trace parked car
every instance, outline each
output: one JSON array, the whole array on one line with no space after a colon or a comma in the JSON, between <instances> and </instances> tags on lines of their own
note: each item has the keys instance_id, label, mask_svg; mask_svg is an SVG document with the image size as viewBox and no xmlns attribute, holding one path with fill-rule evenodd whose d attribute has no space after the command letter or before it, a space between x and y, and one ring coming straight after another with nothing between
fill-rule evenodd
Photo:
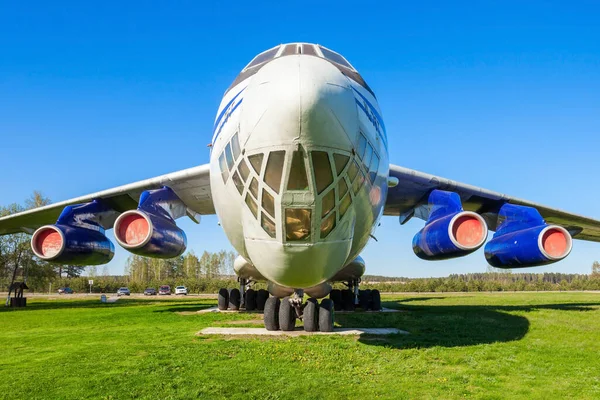
<instances>
[{"instance_id":1,"label":"parked car","mask_svg":"<svg viewBox=\"0 0 600 400\"><path fill-rule=\"evenodd\" d=\"M170 286L166 285L164 285L159 287L159 291L158 294L161 295L171 295L171 291Z\"/></svg>"},{"instance_id":2,"label":"parked car","mask_svg":"<svg viewBox=\"0 0 600 400\"><path fill-rule=\"evenodd\" d=\"M177 286L175 290L175 294L178 295L187 295L188 293L188 291L186 287L184 286Z\"/></svg>"},{"instance_id":3,"label":"parked car","mask_svg":"<svg viewBox=\"0 0 600 400\"><path fill-rule=\"evenodd\" d=\"M126 287L120 287L117 292L117 296L127 295L128 297L131 294L129 289Z\"/></svg>"},{"instance_id":4,"label":"parked car","mask_svg":"<svg viewBox=\"0 0 600 400\"><path fill-rule=\"evenodd\" d=\"M68 287L58 288L58 294L72 294L75 292L70 288Z\"/></svg>"},{"instance_id":5,"label":"parked car","mask_svg":"<svg viewBox=\"0 0 600 400\"><path fill-rule=\"evenodd\" d=\"M152 288L147 288L146 290L145 288L144 295L157 295L157 293L156 289Z\"/></svg>"}]
</instances>

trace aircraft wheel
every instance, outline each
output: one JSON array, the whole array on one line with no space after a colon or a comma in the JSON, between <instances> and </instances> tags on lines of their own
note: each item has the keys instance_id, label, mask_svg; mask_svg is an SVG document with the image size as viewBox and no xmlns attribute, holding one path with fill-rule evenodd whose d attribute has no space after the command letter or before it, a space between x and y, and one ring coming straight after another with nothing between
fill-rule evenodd
<instances>
[{"instance_id":1,"label":"aircraft wheel","mask_svg":"<svg viewBox=\"0 0 600 400\"><path fill-rule=\"evenodd\" d=\"M267 300L269 297L269 293L268 291L264 289L260 289L256 294L256 309L259 311L263 311L265 308L265 304Z\"/></svg>"},{"instance_id":2,"label":"aircraft wheel","mask_svg":"<svg viewBox=\"0 0 600 400\"><path fill-rule=\"evenodd\" d=\"M371 298L371 307L373 311L381 311L381 299L379 290L373 289L370 294Z\"/></svg>"},{"instance_id":3,"label":"aircraft wheel","mask_svg":"<svg viewBox=\"0 0 600 400\"><path fill-rule=\"evenodd\" d=\"M256 309L257 297L257 293L252 289L248 289L245 294L245 303L246 311L253 311Z\"/></svg>"},{"instance_id":4,"label":"aircraft wheel","mask_svg":"<svg viewBox=\"0 0 600 400\"><path fill-rule=\"evenodd\" d=\"M341 311L343 307L341 290L337 289L332 289L329 296L333 302L335 311Z\"/></svg>"},{"instance_id":5,"label":"aircraft wheel","mask_svg":"<svg viewBox=\"0 0 600 400\"><path fill-rule=\"evenodd\" d=\"M319 308L317 299L313 298L309 298L306 303L303 312L303 320L304 330L307 332L313 332L318 331L318 325L319 321L318 314L318 308Z\"/></svg>"},{"instance_id":6,"label":"aircraft wheel","mask_svg":"<svg viewBox=\"0 0 600 400\"><path fill-rule=\"evenodd\" d=\"M227 310L229 303L229 292L226 288L221 288L218 293L218 309L221 310Z\"/></svg>"},{"instance_id":7,"label":"aircraft wheel","mask_svg":"<svg viewBox=\"0 0 600 400\"><path fill-rule=\"evenodd\" d=\"M334 324L334 311L333 302L329 299L323 299L321 302L318 313L319 327L319 331L324 332L332 332Z\"/></svg>"},{"instance_id":8,"label":"aircraft wheel","mask_svg":"<svg viewBox=\"0 0 600 400\"><path fill-rule=\"evenodd\" d=\"M342 290L341 294L342 296L342 306L344 311L354 311L354 295L352 291L348 289L346 290Z\"/></svg>"},{"instance_id":9,"label":"aircraft wheel","mask_svg":"<svg viewBox=\"0 0 600 400\"><path fill-rule=\"evenodd\" d=\"M241 302L241 295L239 289L235 288L232 288L229 294L229 306L231 310L239 310Z\"/></svg>"},{"instance_id":10,"label":"aircraft wheel","mask_svg":"<svg viewBox=\"0 0 600 400\"><path fill-rule=\"evenodd\" d=\"M359 293L359 306L365 311L369 310L370 296L370 292L369 292L365 290L360 290Z\"/></svg>"},{"instance_id":11,"label":"aircraft wheel","mask_svg":"<svg viewBox=\"0 0 600 400\"><path fill-rule=\"evenodd\" d=\"M279 316L280 302L279 298L275 297L269 297L266 301L264 308L264 313L263 317L265 328L269 331L276 331L280 329L279 320Z\"/></svg>"},{"instance_id":12,"label":"aircraft wheel","mask_svg":"<svg viewBox=\"0 0 600 400\"><path fill-rule=\"evenodd\" d=\"M279 323L281 331L293 331L295 327L296 317L296 313L294 307L291 305L289 296L287 296L282 299L280 303L279 314Z\"/></svg>"}]
</instances>

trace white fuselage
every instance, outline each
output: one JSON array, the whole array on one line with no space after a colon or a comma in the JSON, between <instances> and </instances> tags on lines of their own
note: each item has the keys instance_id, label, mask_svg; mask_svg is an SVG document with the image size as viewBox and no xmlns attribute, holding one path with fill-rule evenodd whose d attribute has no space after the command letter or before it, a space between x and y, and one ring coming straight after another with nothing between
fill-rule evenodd
<instances>
[{"instance_id":1,"label":"white fuselage","mask_svg":"<svg viewBox=\"0 0 600 400\"><path fill-rule=\"evenodd\" d=\"M371 93L345 75L329 61L313 55L296 54L273 59L265 64L257 73L238 83L226 93L219 108L215 125L211 157L211 189L216 211L226 235L238 253L267 280L282 286L298 289L312 287L330 279L347 264L356 258L365 246L382 213L386 197L389 164L385 131L377 101Z\"/></svg>"}]
</instances>

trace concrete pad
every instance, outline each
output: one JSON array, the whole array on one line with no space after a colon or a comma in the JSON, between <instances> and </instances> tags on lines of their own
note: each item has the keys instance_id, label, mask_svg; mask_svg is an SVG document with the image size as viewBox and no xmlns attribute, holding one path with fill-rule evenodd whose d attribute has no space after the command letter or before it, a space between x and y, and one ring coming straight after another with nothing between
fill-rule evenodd
<instances>
[{"instance_id":1,"label":"concrete pad","mask_svg":"<svg viewBox=\"0 0 600 400\"><path fill-rule=\"evenodd\" d=\"M335 328L333 332L305 332L302 327L298 327L293 331L269 331L264 328L236 328L214 327L209 327L200 331L197 335L220 335L243 336L252 336L256 335L261 336L293 336L316 335L381 335L404 334L409 334L409 332L400 330L395 328Z\"/></svg>"}]
</instances>

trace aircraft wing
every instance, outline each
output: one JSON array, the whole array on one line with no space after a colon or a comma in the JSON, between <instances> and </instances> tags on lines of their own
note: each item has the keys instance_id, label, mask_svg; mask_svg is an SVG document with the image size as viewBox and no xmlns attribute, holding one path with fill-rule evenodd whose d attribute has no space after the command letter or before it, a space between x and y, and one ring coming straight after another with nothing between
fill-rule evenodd
<instances>
[{"instance_id":1,"label":"aircraft wing","mask_svg":"<svg viewBox=\"0 0 600 400\"><path fill-rule=\"evenodd\" d=\"M559 225L568 230L574 238L589 241L600 242L600 221L590 218L552 208L485 189L394 165L390 165L389 175L398 179L398 185L389 189L383 215L400 215L400 223L403 224L414 216L427 221L429 213L428 200L429 193L435 189L455 192L460 196L465 210L476 212L483 216L491 230L496 230L498 212L501 206L506 203L528 206L536 208L548 223Z\"/></svg>"},{"instance_id":2,"label":"aircraft wing","mask_svg":"<svg viewBox=\"0 0 600 400\"><path fill-rule=\"evenodd\" d=\"M0 235L22 232L32 233L36 229L44 225L55 223L65 206L86 203L96 200L101 200L111 208L118 212L121 212L137 208L140 195L144 190L157 189L168 185L187 206L187 215L198 223L196 215L206 215L215 213L210 189L209 164L191 168L110 189L68 200L0 218Z\"/></svg>"}]
</instances>

